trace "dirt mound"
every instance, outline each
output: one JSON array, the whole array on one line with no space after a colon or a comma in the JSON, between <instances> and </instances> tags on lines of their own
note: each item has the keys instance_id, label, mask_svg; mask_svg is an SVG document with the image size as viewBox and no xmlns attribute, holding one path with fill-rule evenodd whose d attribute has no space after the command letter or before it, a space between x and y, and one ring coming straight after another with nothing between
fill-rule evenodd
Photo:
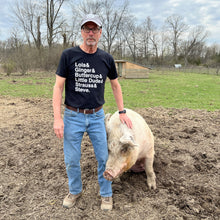
<instances>
[{"instance_id":1,"label":"dirt mound","mask_svg":"<svg viewBox=\"0 0 220 220\"><path fill-rule=\"evenodd\" d=\"M62 201L68 191L68 186L63 157L62 142L57 139L53 132L53 116L51 100L43 99L28 99L4 98L0 97L0 140L1 144L0 153L0 219L146 219L150 220L161 219L219 219L220 212L219 205L219 178L218 174L219 166L219 151L220 137L219 133L220 123L220 111L210 112L200 110L152 108L144 109L134 109L145 118L155 136L155 149L156 153L154 167L157 178L157 190L153 191L148 190L145 173L136 173L128 172L124 174L113 183L114 201L114 210L110 212L104 212L100 210L100 198L98 194L99 188L97 180L97 165L90 140L85 134L82 144L82 157L81 164L82 168L83 194L74 208L67 210L62 207Z\"/></svg>"}]
</instances>

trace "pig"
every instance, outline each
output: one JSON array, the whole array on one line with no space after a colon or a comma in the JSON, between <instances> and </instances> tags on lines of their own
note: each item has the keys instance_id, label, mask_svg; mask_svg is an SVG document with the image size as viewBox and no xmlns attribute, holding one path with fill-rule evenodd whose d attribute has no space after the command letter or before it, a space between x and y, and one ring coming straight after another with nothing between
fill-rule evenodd
<instances>
[{"instance_id":1,"label":"pig","mask_svg":"<svg viewBox=\"0 0 220 220\"><path fill-rule=\"evenodd\" d=\"M103 174L104 178L110 181L112 181L126 171L131 170L137 172L145 171L147 176L147 184L150 189L156 189L156 177L153 169L154 153L154 138L152 133L149 127L141 115L134 111L130 109L126 109L126 113L131 120L133 125L132 129L128 128L126 124L121 123L118 112L116 112L112 115L110 114L106 114L105 121L108 143L109 155L107 160L105 172Z\"/></svg>"}]
</instances>

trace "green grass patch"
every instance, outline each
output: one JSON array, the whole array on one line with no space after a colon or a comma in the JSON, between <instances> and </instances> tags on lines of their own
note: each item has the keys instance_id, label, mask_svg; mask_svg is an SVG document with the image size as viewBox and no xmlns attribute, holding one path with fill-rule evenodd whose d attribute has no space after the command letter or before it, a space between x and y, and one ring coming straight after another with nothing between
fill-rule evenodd
<instances>
[{"instance_id":1,"label":"green grass patch","mask_svg":"<svg viewBox=\"0 0 220 220\"><path fill-rule=\"evenodd\" d=\"M31 73L33 74L28 74L24 76L14 75L15 76L12 75L8 77L0 77L0 95L6 96L30 98L31 97L37 97L52 98L53 86L55 82L55 74L41 73Z\"/></svg>"},{"instance_id":2,"label":"green grass patch","mask_svg":"<svg viewBox=\"0 0 220 220\"><path fill-rule=\"evenodd\" d=\"M150 74L149 79L124 79L120 80L121 87L123 92L124 102L125 107L130 108L145 108L158 106L167 107L182 108L201 109L205 109L211 111L220 109L220 77L215 75L198 74L188 73L182 73L178 72L165 74L162 74L158 72L154 72ZM106 103L110 104L112 105L110 109L114 107L115 108L112 97L109 92L110 88L110 85L107 85L106 99Z\"/></svg>"},{"instance_id":3,"label":"green grass patch","mask_svg":"<svg viewBox=\"0 0 220 220\"><path fill-rule=\"evenodd\" d=\"M131 109L140 108L145 108L159 106L166 107L200 109L205 109L210 111L219 110L220 108L220 77L215 75L175 72L167 72L166 74L156 71L150 73L149 79L119 79L122 88L124 100L124 106ZM33 73L22 76L11 75L11 76L0 75L0 96L6 96L29 98L34 97L52 98L53 88L55 81L55 74L44 72L46 73ZM109 81L106 82L105 97L106 102L105 107L106 111L114 112L117 109Z\"/></svg>"}]
</instances>

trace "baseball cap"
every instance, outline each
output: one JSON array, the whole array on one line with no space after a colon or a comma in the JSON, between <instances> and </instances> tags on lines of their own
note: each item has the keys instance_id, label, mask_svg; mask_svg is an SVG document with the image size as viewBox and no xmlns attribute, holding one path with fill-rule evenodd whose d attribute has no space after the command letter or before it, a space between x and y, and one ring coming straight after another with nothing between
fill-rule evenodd
<instances>
[{"instance_id":1,"label":"baseball cap","mask_svg":"<svg viewBox=\"0 0 220 220\"><path fill-rule=\"evenodd\" d=\"M102 27L102 23L98 15L94 14L88 14L84 16L81 22L81 27L86 23L88 22L92 22L96 24L100 27Z\"/></svg>"}]
</instances>

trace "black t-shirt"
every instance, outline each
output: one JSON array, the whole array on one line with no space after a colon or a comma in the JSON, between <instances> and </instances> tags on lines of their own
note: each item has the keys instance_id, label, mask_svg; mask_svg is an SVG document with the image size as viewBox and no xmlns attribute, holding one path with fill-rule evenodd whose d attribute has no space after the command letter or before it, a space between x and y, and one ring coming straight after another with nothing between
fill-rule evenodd
<instances>
[{"instance_id":1,"label":"black t-shirt","mask_svg":"<svg viewBox=\"0 0 220 220\"><path fill-rule=\"evenodd\" d=\"M79 46L64 50L61 56L60 62L57 69L56 74L62 77L66 78L65 87L65 104L74 107L83 109L88 108L90 109L99 107L105 103L104 98L104 94L105 82L107 77L112 80L117 78L117 73L114 60L112 56L104 51L98 48L94 54L88 54L81 50Z\"/></svg>"}]
</instances>

